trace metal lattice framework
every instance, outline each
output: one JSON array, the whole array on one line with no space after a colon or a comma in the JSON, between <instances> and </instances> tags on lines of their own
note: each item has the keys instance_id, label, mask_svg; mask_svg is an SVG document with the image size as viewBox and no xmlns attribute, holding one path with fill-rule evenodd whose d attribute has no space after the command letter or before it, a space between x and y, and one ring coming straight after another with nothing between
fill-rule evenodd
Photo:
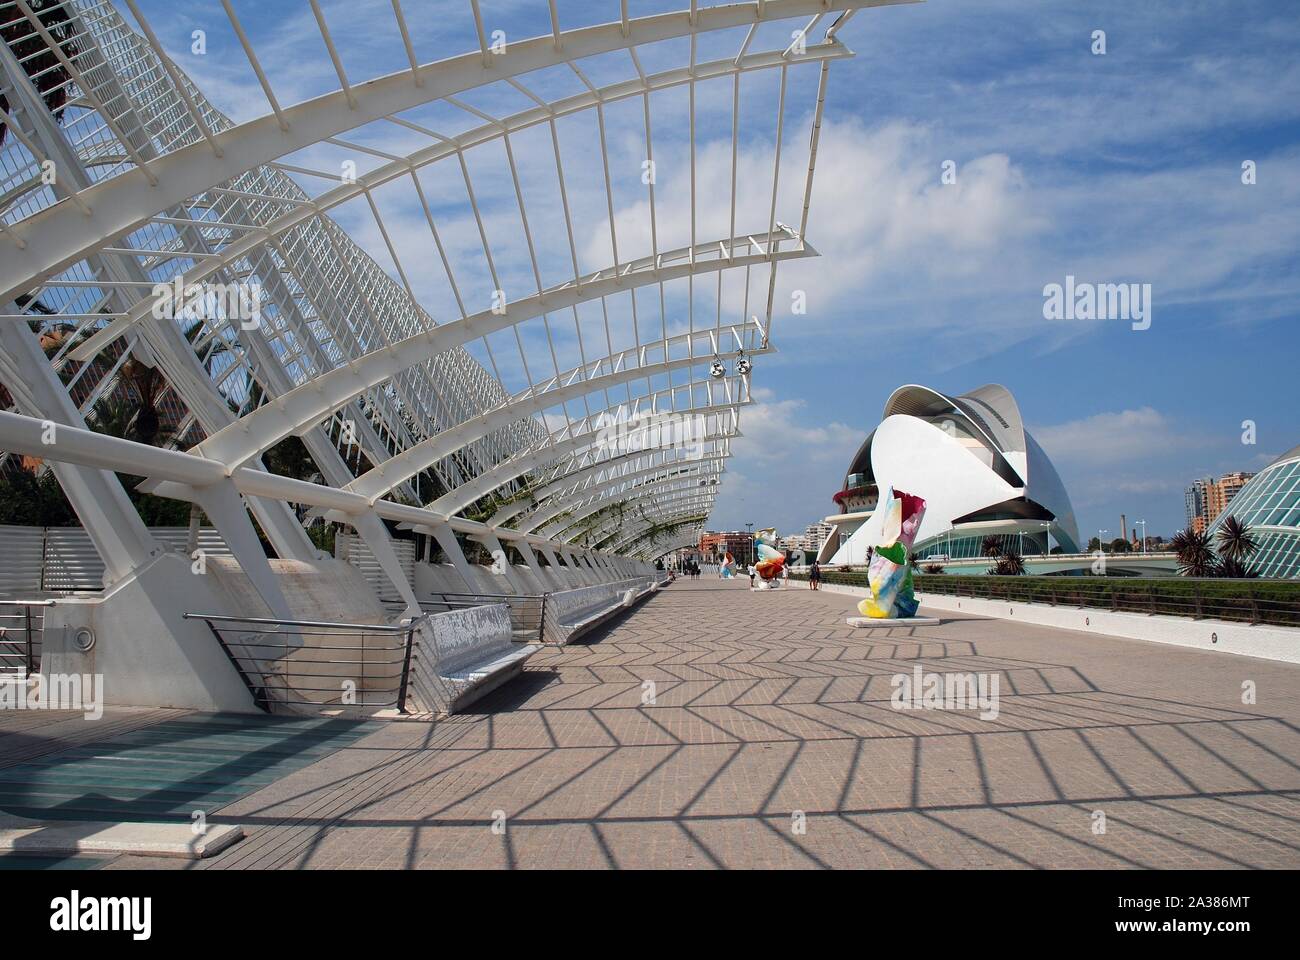
<instances>
[{"instance_id":1,"label":"metal lattice framework","mask_svg":"<svg viewBox=\"0 0 1300 960\"><path fill-rule=\"evenodd\" d=\"M283 105L232 0L221 0L224 23L268 103L265 113L237 124L216 108L164 48L135 0L0 1L3 148L0 157L0 380L8 390L0 449L47 457L112 571L136 565L153 550L107 470L148 471L147 490L200 503L208 514L238 528L245 503L282 557L312 556L299 517L322 515L354 525L390 572L396 569L379 517L431 532L456 553L452 531L485 543L653 558L697 536L713 505L749 391L752 361L771 349L778 264L817 255L805 238L829 68L852 54L835 35L857 9L911 0L763 0L634 17L623 0L605 24L565 29L553 1L541 8L551 29L532 39L498 43L510 31L470 1L476 50L428 63L399 0L385 29L405 68L365 79L347 72L347 37L335 33L319 0L306 0L338 87L294 106ZM91 437L141 366L158 371L157 414L166 427L151 454ZM300 438L317 472L310 478L269 476L262 458L291 437ZM33 451L31 426L13 413L66 426L68 442Z\"/></svg>"}]
</instances>

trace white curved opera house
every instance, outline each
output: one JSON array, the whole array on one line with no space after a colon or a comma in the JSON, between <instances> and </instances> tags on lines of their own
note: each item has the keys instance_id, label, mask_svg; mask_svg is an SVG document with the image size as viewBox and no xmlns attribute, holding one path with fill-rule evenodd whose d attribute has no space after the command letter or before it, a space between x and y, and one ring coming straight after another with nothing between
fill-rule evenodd
<instances>
[{"instance_id":1,"label":"white curved opera house","mask_svg":"<svg viewBox=\"0 0 1300 960\"><path fill-rule=\"evenodd\" d=\"M1012 548L1023 554L1078 551L1079 534L1069 497L1049 458L1025 429L1017 403L1005 386L990 383L960 396L949 396L913 383L896 389L885 404L882 422L867 438L850 465L842 490L834 497L842 512L825 519L836 528L819 552L819 560L839 564L865 563L869 547L878 541L880 519L875 509L879 494L891 487L926 498L928 508L913 551L921 558L979 557L985 537L999 536L1003 549Z\"/></svg>"}]
</instances>

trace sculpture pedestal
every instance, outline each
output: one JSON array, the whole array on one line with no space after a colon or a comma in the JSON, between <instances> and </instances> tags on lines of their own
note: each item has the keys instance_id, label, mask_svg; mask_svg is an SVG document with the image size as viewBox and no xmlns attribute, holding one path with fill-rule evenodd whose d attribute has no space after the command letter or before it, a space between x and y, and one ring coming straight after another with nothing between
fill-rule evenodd
<instances>
[{"instance_id":1,"label":"sculpture pedestal","mask_svg":"<svg viewBox=\"0 0 1300 960\"><path fill-rule=\"evenodd\" d=\"M858 628L868 628L880 626L892 627L903 626L935 626L941 623L940 619L927 617L889 618L851 617L845 621L849 625Z\"/></svg>"}]
</instances>

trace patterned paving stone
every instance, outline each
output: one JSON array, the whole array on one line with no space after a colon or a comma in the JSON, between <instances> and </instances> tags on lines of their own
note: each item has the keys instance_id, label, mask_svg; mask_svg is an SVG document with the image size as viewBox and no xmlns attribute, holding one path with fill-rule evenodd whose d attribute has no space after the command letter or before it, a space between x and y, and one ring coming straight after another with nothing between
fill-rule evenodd
<instances>
[{"instance_id":1,"label":"patterned paving stone","mask_svg":"<svg viewBox=\"0 0 1300 960\"><path fill-rule=\"evenodd\" d=\"M742 586L703 581L676 585L576 645L534 656L523 676L462 715L439 724L395 723L221 810L216 818L243 822L250 838L200 868L746 868L1005 868L1300 867L1300 666L945 614L939 626L856 632L845 624L851 598L799 589L757 598ZM997 716L956 709L899 710L892 704L893 678L919 667L928 674L984 674L998 681ZM1259 701L1242 703L1245 681L1254 683ZM141 865L123 857L109 867Z\"/></svg>"}]
</instances>

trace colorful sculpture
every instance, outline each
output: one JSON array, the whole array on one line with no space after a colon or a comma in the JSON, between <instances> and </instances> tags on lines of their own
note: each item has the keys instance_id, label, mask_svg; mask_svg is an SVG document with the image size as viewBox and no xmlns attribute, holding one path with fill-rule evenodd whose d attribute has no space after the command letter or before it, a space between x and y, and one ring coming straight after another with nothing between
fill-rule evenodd
<instances>
[{"instance_id":1,"label":"colorful sculpture","mask_svg":"<svg viewBox=\"0 0 1300 960\"><path fill-rule=\"evenodd\" d=\"M919 497L890 488L883 505L883 529L868 568L868 582L872 596L858 604L859 612L865 617L877 619L914 617L919 604L913 593L913 578L909 554L925 513L926 501Z\"/></svg>"},{"instance_id":2,"label":"colorful sculpture","mask_svg":"<svg viewBox=\"0 0 1300 960\"><path fill-rule=\"evenodd\" d=\"M776 532L774 528L766 528L755 533L754 546L756 559L755 571L766 587L779 586L781 574L785 563L785 554L776 547Z\"/></svg>"},{"instance_id":3,"label":"colorful sculpture","mask_svg":"<svg viewBox=\"0 0 1300 960\"><path fill-rule=\"evenodd\" d=\"M724 559L720 567L720 575L722 579L728 579L733 578L735 563L733 554L729 551L725 553Z\"/></svg>"}]
</instances>

